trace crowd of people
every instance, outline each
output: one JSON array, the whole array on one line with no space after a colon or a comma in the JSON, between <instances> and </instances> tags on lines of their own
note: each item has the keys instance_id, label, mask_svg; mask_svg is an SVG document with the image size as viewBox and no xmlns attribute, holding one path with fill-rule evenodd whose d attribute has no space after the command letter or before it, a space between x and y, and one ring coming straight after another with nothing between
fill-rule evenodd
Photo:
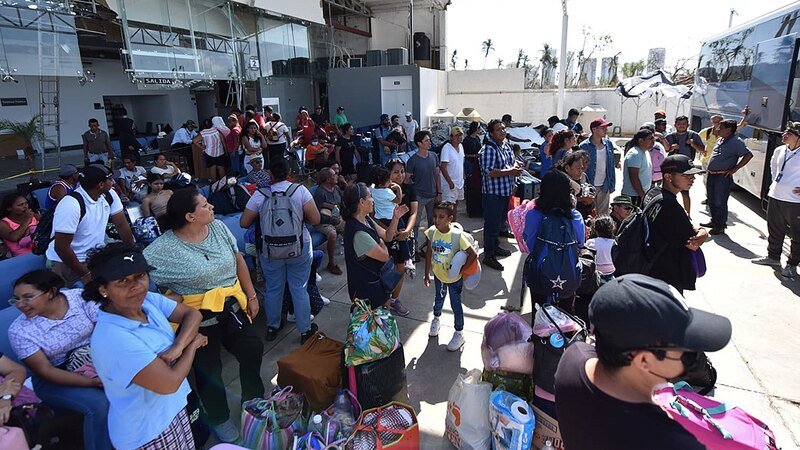
<instances>
[{"instance_id":1,"label":"crowd of people","mask_svg":"<svg viewBox=\"0 0 800 450\"><path fill-rule=\"evenodd\" d=\"M218 439L232 443L240 436L228 406L232 394L238 403L265 395L260 371L265 345L251 322L263 310L267 326L266 341L274 341L286 323L283 301L286 288L290 293L295 326L302 344L316 332L307 288L315 273L311 228L326 237L327 273L344 274L336 262L337 247L342 244L350 299L367 298L372 308L387 308L402 317L410 313L400 300L404 277L415 278L418 262L424 259L422 283L434 286L429 336L438 336L445 296L454 314L454 334L446 349L455 352L464 345L462 291L474 275L479 253L472 237L457 223L459 204L478 191L483 215L482 266L503 271L501 260L517 249L501 245L503 237L512 238L506 216L521 173L532 165L512 148L511 116L489 121L482 140L480 123L452 127L447 142L434 150L430 131L421 130L410 112L404 118L382 114L370 149L360 147L342 106L329 121L320 109L299 111L292 128L267 106L262 113L250 106L227 117L211 117L198 133L190 120L173 135L172 148L194 167L192 145L201 148L211 181L235 174L252 187L238 225L255 233L259 265L265 281L263 304L258 300L256 284L231 229L215 218L214 205L195 188L194 180L164 154L157 154L149 171L138 165L138 155L123 154L123 167L116 174L105 165L113 155L95 119L89 121L85 167L64 166L48 192L46 208L53 211L52 239L45 253L49 268L28 273L15 281L11 303L23 313L8 330L14 352L32 373L35 392L45 402L84 414L85 448L193 448L186 408L190 388L185 378L193 370L196 390ZM681 310L683 291L696 289L695 254L710 235L725 233L732 175L753 157L735 131L746 123L714 116L709 130L690 131L686 116L677 117L669 134L663 110L638 130L623 151L607 137L610 122L596 118L585 132L572 109L567 118L535 127L545 140L538 150L541 185L535 206L527 212L522 238L530 250L541 248L542 234L555 219L565 224L577 247L592 250L604 288L588 310L598 339L596 349L583 345L569 348L556 379L558 413L564 417L564 439L571 448L586 448L614 424L596 424L583 435L581 409L587 397L615 412L608 417L630 416L629 403L649 403L641 396L658 383L675 378L684 354L722 349L731 336L727 319ZM782 273L794 277L800 259L799 208L800 202L800 123L790 123L773 158L768 219L769 237L768 255L752 262L779 267L784 236L791 237L791 255ZM642 209L649 220L655 260L643 276L617 276L611 247L627 218ZM9 194L0 203L0 237L13 257L33 251L33 236L42 216L31 208L25 195ZM161 234L144 248L137 246L122 203L139 202L143 216L157 218ZM696 175L705 173L710 222L694 226L688 194ZM227 392L222 379L222 347L238 360L242 393ZM575 291L554 296L530 286L537 304L554 303L571 312L575 309ZM636 417L643 427L661 427L672 435L680 431L656 416L650 404ZM388 266L405 276L389 291L382 285L381 276ZM309 189L292 169L313 169L317 183ZM0 376L20 372L0 355ZM673 318L677 328L653 326L656 316ZM292 166L292 149L302 149L305 167ZM113 224L118 242L105 243L108 224ZM615 196L617 169L622 169L622 195ZM689 335L702 327L715 336ZM693 165L698 153L705 169ZM598 388L609 395L598 399Z\"/></svg>"}]
</instances>

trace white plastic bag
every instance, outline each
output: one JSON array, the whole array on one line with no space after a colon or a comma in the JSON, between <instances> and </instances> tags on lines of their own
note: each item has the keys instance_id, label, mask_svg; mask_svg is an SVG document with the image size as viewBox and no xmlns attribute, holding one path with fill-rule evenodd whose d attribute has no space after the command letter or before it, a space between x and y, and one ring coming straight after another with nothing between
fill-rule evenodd
<instances>
[{"instance_id":1,"label":"white plastic bag","mask_svg":"<svg viewBox=\"0 0 800 450\"><path fill-rule=\"evenodd\" d=\"M546 313L540 306L536 305L536 312L534 318L533 333L540 337L546 338L553 334L558 333L560 328L560 332L567 333L576 331L581 328L580 325L556 308L549 304L544 306Z\"/></svg>"},{"instance_id":2,"label":"white plastic bag","mask_svg":"<svg viewBox=\"0 0 800 450\"><path fill-rule=\"evenodd\" d=\"M449 392L448 399L448 410L446 418L446 435L452 444L460 450L487 450L491 448L491 431L489 423L489 399L492 389L491 383L481 381L481 371L476 368L465 374L459 374Z\"/></svg>"}]
</instances>

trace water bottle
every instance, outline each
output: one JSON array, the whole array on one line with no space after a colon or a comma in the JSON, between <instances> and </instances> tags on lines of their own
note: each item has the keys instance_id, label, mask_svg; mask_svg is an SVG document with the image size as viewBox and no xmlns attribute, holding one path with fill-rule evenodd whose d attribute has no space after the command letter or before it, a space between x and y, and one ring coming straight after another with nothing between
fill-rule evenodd
<instances>
[{"instance_id":1,"label":"water bottle","mask_svg":"<svg viewBox=\"0 0 800 450\"><path fill-rule=\"evenodd\" d=\"M311 419L309 426L309 432L315 432L320 434L321 436L325 437L326 433L325 427L323 424L323 418L320 414L315 414Z\"/></svg>"},{"instance_id":2,"label":"water bottle","mask_svg":"<svg viewBox=\"0 0 800 450\"><path fill-rule=\"evenodd\" d=\"M345 438L348 438L355 424L355 420L354 416L353 407L348 397L344 393L343 389L340 389L338 394L334 403L334 410L332 420L336 422L338 426L336 437L337 440Z\"/></svg>"},{"instance_id":3,"label":"water bottle","mask_svg":"<svg viewBox=\"0 0 800 450\"><path fill-rule=\"evenodd\" d=\"M547 440L540 450L555 450L554 445L553 447L552 442L551 440Z\"/></svg>"},{"instance_id":4,"label":"water bottle","mask_svg":"<svg viewBox=\"0 0 800 450\"><path fill-rule=\"evenodd\" d=\"M336 218L340 217L340 210L338 204L334 204L334 206L331 213L332 217Z\"/></svg>"}]
</instances>

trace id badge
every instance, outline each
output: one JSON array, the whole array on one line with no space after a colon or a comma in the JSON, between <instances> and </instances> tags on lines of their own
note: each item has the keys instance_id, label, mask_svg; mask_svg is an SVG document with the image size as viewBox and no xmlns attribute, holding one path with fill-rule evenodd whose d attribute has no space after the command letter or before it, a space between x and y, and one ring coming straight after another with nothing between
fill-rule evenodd
<instances>
[{"instance_id":1,"label":"id badge","mask_svg":"<svg viewBox=\"0 0 800 450\"><path fill-rule=\"evenodd\" d=\"M777 183L779 183L781 181L783 174L784 173L779 173L776 178L775 181Z\"/></svg>"}]
</instances>

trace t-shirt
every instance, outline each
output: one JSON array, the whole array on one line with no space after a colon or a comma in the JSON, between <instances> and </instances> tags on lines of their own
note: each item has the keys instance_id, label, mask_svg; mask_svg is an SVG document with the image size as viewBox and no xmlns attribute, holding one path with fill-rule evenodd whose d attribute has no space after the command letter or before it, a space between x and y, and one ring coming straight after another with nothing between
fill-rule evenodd
<instances>
[{"instance_id":1,"label":"t-shirt","mask_svg":"<svg viewBox=\"0 0 800 450\"><path fill-rule=\"evenodd\" d=\"M444 283L453 283L461 279L461 273L455 278L450 278L448 274L453 258L458 251L465 251L471 246L463 231L454 230L452 225L447 233L443 233L438 230L436 226L432 226L425 231L425 233L431 243L430 247L433 252L431 256L432 270L435 277ZM460 238L456 243L459 248L453 249L453 231L460 233Z\"/></svg>"},{"instance_id":2,"label":"t-shirt","mask_svg":"<svg viewBox=\"0 0 800 450\"><path fill-rule=\"evenodd\" d=\"M67 355L72 350L89 345L91 336L94 329L100 304L96 302L83 300L82 289L65 289L60 292L67 298L68 308L62 319L55 320L42 316L28 318L23 315L18 316L9 327L8 332L9 344L19 359L24 360L41 350L53 366L58 366L64 363Z\"/></svg>"},{"instance_id":3,"label":"t-shirt","mask_svg":"<svg viewBox=\"0 0 800 450\"><path fill-rule=\"evenodd\" d=\"M332 191L329 191L322 186L318 186L313 195L313 198L318 209L322 209L324 203L328 203L334 205L342 205L342 193L338 186L334 185Z\"/></svg>"},{"instance_id":4,"label":"t-shirt","mask_svg":"<svg viewBox=\"0 0 800 450\"><path fill-rule=\"evenodd\" d=\"M267 122L264 127L264 136L267 140L268 144L274 145L287 143L286 135L289 131L288 127L282 122ZM269 130L272 128L276 134L277 132L277 140L269 140Z\"/></svg>"},{"instance_id":5,"label":"t-shirt","mask_svg":"<svg viewBox=\"0 0 800 450\"><path fill-rule=\"evenodd\" d=\"M355 173L354 156L355 156L356 146L352 138L348 139L341 135L336 142L335 146L340 148L339 159L341 163L342 173L344 175Z\"/></svg>"},{"instance_id":6,"label":"t-shirt","mask_svg":"<svg viewBox=\"0 0 800 450\"><path fill-rule=\"evenodd\" d=\"M622 194L632 196L640 196L634 188L628 168L639 168L638 177L644 192L648 191L652 184L652 175L653 177L652 163L649 152L641 150L637 147L632 147L626 155L623 166L623 183Z\"/></svg>"},{"instance_id":7,"label":"t-shirt","mask_svg":"<svg viewBox=\"0 0 800 450\"><path fill-rule=\"evenodd\" d=\"M83 197L86 213L84 217L80 220L80 207L78 201L71 196L64 196L57 205L55 210L51 238L55 238L55 233L73 234L71 247L78 260L82 262L86 260L88 251L105 243L105 232L109 217L122 212L123 206L119 197L114 190L108 191L112 199L111 205L105 200L105 195L101 194L97 200L92 199L81 186L74 191ZM46 253L47 258L51 261L62 262L55 249L55 239L49 243Z\"/></svg>"},{"instance_id":8,"label":"t-shirt","mask_svg":"<svg viewBox=\"0 0 800 450\"><path fill-rule=\"evenodd\" d=\"M567 348L560 361L556 374L556 405L559 425L565 448L572 450L594 450L603 449L626 450L704 450L705 446L701 444L677 422L673 420L657 405L650 403L631 403L614 398L602 391L589 380L585 367L588 360L597 356L594 347L582 342L578 342Z\"/></svg>"},{"instance_id":9,"label":"t-shirt","mask_svg":"<svg viewBox=\"0 0 800 450\"><path fill-rule=\"evenodd\" d=\"M454 148L451 143L447 142L443 147L440 157L441 163L447 163L447 171L457 190L464 187L464 149L460 143L458 149ZM443 189L449 188L444 176L441 176L441 185Z\"/></svg>"},{"instance_id":10,"label":"t-shirt","mask_svg":"<svg viewBox=\"0 0 800 450\"><path fill-rule=\"evenodd\" d=\"M407 227L411 213L411 203L418 202L415 190L413 185L405 183L401 185L401 190L403 194L400 205L405 205L409 208L409 212L406 213L402 218Z\"/></svg>"},{"instance_id":11,"label":"t-shirt","mask_svg":"<svg viewBox=\"0 0 800 450\"><path fill-rule=\"evenodd\" d=\"M192 143L193 138L197 136L197 131L193 130L189 131L187 128L181 127L175 133L172 140L171 145L182 144L188 145Z\"/></svg>"},{"instance_id":12,"label":"t-shirt","mask_svg":"<svg viewBox=\"0 0 800 450\"><path fill-rule=\"evenodd\" d=\"M795 192L795 188L800 185L800 157L798 149L789 149L787 145L783 145L776 149L770 161L770 165L772 178L768 193L769 197L786 202L793 203L800 203L800 194Z\"/></svg>"},{"instance_id":13,"label":"t-shirt","mask_svg":"<svg viewBox=\"0 0 800 450\"><path fill-rule=\"evenodd\" d=\"M427 156L423 157L418 153L411 156L406 165L406 172L411 174L414 188L418 197L427 199L436 197L438 191L435 178L435 171L439 164L437 156L430 151Z\"/></svg>"},{"instance_id":14,"label":"t-shirt","mask_svg":"<svg viewBox=\"0 0 800 450\"><path fill-rule=\"evenodd\" d=\"M691 140L697 144L704 145L702 140L699 134L691 130L687 130L687 132L683 134L673 133L667 135L666 138L668 142L671 146L677 143L679 147L675 154L681 154L686 156L693 160L696 152L694 148L687 143L690 138Z\"/></svg>"},{"instance_id":15,"label":"t-shirt","mask_svg":"<svg viewBox=\"0 0 800 450\"><path fill-rule=\"evenodd\" d=\"M175 168L168 164L165 168L161 168L154 166L149 169L151 173L162 175L161 176L166 179L170 178L176 174Z\"/></svg>"},{"instance_id":16,"label":"t-shirt","mask_svg":"<svg viewBox=\"0 0 800 450\"><path fill-rule=\"evenodd\" d=\"M369 251L376 245L379 244L370 235L370 234L364 231L357 231L354 236L354 248L356 255L359 259L364 258Z\"/></svg>"},{"instance_id":17,"label":"t-shirt","mask_svg":"<svg viewBox=\"0 0 800 450\"><path fill-rule=\"evenodd\" d=\"M134 181L137 181L141 179L146 177L146 170L141 166L135 166L134 171L129 170L125 167L122 167L119 171L119 179L123 179L125 183L126 187L131 188Z\"/></svg>"},{"instance_id":18,"label":"t-shirt","mask_svg":"<svg viewBox=\"0 0 800 450\"><path fill-rule=\"evenodd\" d=\"M161 294L148 292L141 307L147 317L146 324L100 310L97 316L97 325L91 339L91 349L92 361L102 382L105 394L109 401L108 425L111 441L117 450L137 449L161 434L175 417L187 405L187 396L191 390L186 379L182 381L177 391L170 394L160 394L136 384L132 381L139 373L174 343L175 333L167 320L178 304Z\"/></svg>"},{"instance_id":19,"label":"t-shirt","mask_svg":"<svg viewBox=\"0 0 800 450\"><path fill-rule=\"evenodd\" d=\"M222 136L219 130L215 128L210 128L201 131L201 134L205 148L204 149L204 153L211 157L218 157L224 154L225 150L223 145Z\"/></svg>"},{"instance_id":20,"label":"t-shirt","mask_svg":"<svg viewBox=\"0 0 800 450\"><path fill-rule=\"evenodd\" d=\"M605 146L596 150L596 163L594 175L594 180L592 180L594 186L603 186L606 176L606 167L608 163L607 150ZM591 142L590 138L588 141Z\"/></svg>"},{"instance_id":21,"label":"t-shirt","mask_svg":"<svg viewBox=\"0 0 800 450\"><path fill-rule=\"evenodd\" d=\"M332 120L332 123L338 127L340 127L349 122L345 114L337 114L339 113L335 114Z\"/></svg>"},{"instance_id":22,"label":"t-shirt","mask_svg":"<svg viewBox=\"0 0 800 450\"><path fill-rule=\"evenodd\" d=\"M720 171L729 170L735 167L741 157L751 153L744 142L736 136L732 136L723 140L718 140L708 164L708 171Z\"/></svg>"},{"instance_id":23,"label":"t-shirt","mask_svg":"<svg viewBox=\"0 0 800 450\"><path fill-rule=\"evenodd\" d=\"M236 255L238 251L236 239L224 223L219 220L215 220L208 225L209 231L208 235L203 241L196 243L182 241L171 229L160 236L144 250L144 255L150 265L157 269L150 273L151 279L160 287L168 288L180 295L200 294L219 287L233 286L237 280L236 271Z\"/></svg>"},{"instance_id":24,"label":"t-shirt","mask_svg":"<svg viewBox=\"0 0 800 450\"><path fill-rule=\"evenodd\" d=\"M98 133L92 133L90 129L82 135L83 143L88 147L88 152L98 154L107 153L111 147L110 139L108 133L102 130L98 130Z\"/></svg>"},{"instance_id":25,"label":"t-shirt","mask_svg":"<svg viewBox=\"0 0 800 450\"><path fill-rule=\"evenodd\" d=\"M299 187L291 197L292 201L299 206L301 211L306 203L314 200L309 190L304 186L300 185ZM264 195L260 192L256 191L246 204L246 208L257 213L260 211L265 199ZM291 182L285 180L276 183L271 186L271 192L285 192L291 184ZM303 239L305 243L311 243L311 238L307 227L303 226Z\"/></svg>"},{"instance_id":26,"label":"t-shirt","mask_svg":"<svg viewBox=\"0 0 800 450\"><path fill-rule=\"evenodd\" d=\"M598 237L587 240L586 244L586 248L596 252L595 260L597 265L597 270L603 275L612 275L615 271L615 266L614 266L611 254L611 250L615 241L613 239Z\"/></svg>"},{"instance_id":27,"label":"t-shirt","mask_svg":"<svg viewBox=\"0 0 800 450\"><path fill-rule=\"evenodd\" d=\"M706 164L710 159L714 148L718 140L718 136L714 134L711 126L706 128L702 129L699 133L704 140L705 153L701 159L701 163Z\"/></svg>"},{"instance_id":28,"label":"t-shirt","mask_svg":"<svg viewBox=\"0 0 800 450\"><path fill-rule=\"evenodd\" d=\"M228 152L233 153L237 152L241 146L240 138L242 131L240 124L230 128L229 134L225 138L225 147Z\"/></svg>"},{"instance_id":29,"label":"t-shirt","mask_svg":"<svg viewBox=\"0 0 800 450\"><path fill-rule=\"evenodd\" d=\"M412 119L410 122L405 120L401 122L403 128L408 141L413 141L415 132L419 129L419 125L416 120Z\"/></svg>"},{"instance_id":30,"label":"t-shirt","mask_svg":"<svg viewBox=\"0 0 800 450\"><path fill-rule=\"evenodd\" d=\"M666 157L666 152L663 147L660 143L656 142L649 152L652 166L652 181L655 182L662 180L661 165Z\"/></svg>"},{"instance_id":31,"label":"t-shirt","mask_svg":"<svg viewBox=\"0 0 800 450\"><path fill-rule=\"evenodd\" d=\"M375 218L391 220L393 216L397 204L393 202L396 198L396 194L389 188L376 188L370 188L374 203Z\"/></svg>"}]
</instances>

